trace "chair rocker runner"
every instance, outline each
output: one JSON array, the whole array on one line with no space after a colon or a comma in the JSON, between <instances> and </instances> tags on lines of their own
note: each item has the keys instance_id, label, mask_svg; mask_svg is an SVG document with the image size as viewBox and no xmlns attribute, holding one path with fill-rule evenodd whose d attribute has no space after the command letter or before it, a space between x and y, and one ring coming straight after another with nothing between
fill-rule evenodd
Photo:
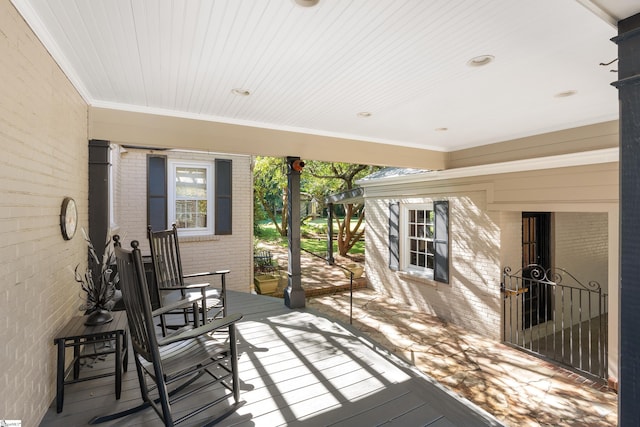
<instances>
[{"instance_id":1,"label":"chair rocker runner","mask_svg":"<svg viewBox=\"0 0 640 427\"><path fill-rule=\"evenodd\" d=\"M148 237L151 250L152 263L155 275L157 295L161 305L170 300L172 293L179 292L182 298L193 296L199 292L200 296L194 309L183 309L184 319L184 325L189 323L188 314L194 315L194 325L198 326L198 314L202 314L202 324L206 323L210 319L215 319L226 316L226 275L231 271L222 270L183 275L182 263L180 255L177 226L173 224L171 229L155 231L148 225ZM208 276L221 276L221 285L219 289L211 289L209 283L191 284L186 284L185 279L201 278ZM163 332L166 336L166 328L176 328L176 326L166 326L165 316L160 317Z\"/></svg>"},{"instance_id":2,"label":"chair rocker runner","mask_svg":"<svg viewBox=\"0 0 640 427\"><path fill-rule=\"evenodd\" d=\"M242 318L242 314L233 314L195 328L187 326L166 337L157 337L153 318L186 303L182 301L161 308L152 312L142 259L137 241L132 241L132 252L116 246L115 252L136 366L143 403L137 407L115 414L94 418L90 424L108 421L133 413L151 406L162 419L165 426L172 426L203 412L217 404L232 398L234 402L206 425L212 425L234 412L240 404L239 397L238 363L235 323ZM173 418L171 404L196 393L198 403L203 402L203 394L211 392L212 399L194 409L190 407L188 413L177 419ZM213 338L213 332L222 329L228 329L223 340ZM205 374L211 377L204 385L201 379ZM150 393L159 396L154 399Z\"/></svg>"}]
</instances>

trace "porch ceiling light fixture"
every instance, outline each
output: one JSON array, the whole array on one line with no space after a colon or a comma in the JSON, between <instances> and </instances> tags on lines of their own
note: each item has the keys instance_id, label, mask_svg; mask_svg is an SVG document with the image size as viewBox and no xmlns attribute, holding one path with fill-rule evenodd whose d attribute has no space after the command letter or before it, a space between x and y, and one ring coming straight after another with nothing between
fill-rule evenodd
<instances>
[{"instance_id":1,"label":"porch ceiling light fixture","mask_svg":"<svg viewBox=\"0 0 640 427\"><path fill-rule=\"evenodd\" d=\"M367 118L372 116L372 113L367 111L364 111L357 113L357 116L363 118Z\"/></svg>"},{"instance_id":2,"label":"porch ceiling light fixture","mask_svg":"<svg viewBox=\"0 0 640 427\"><path fill-rule=\"evenodd\" d=\"M559 98L563 98L572 96L578 93L577 92L576 90L568 90L566 91L560 92L554 95L554 97Z\"/></svg>"},{"instance_id":3,"label":"porch ceiling light fixture","mask_svg":"<svg viewBox=\"0 0 640 427\"><path fill-rule=\"evenodd\" d=\"M467 66L472 67L481 67L487 65L492 62L494 61L495 57L492 55L480 55L482 56L477 56L467 61Z\"/></svg>"},{"instance_id":4,"label":"porch ceiling light fixture","mask_svg":"<svg viewBox=\"0 0 640 427\"><path fill-rule=\"evenodd\" d=\"M316 6L319 2L319 0L293 0L296 5L303 7L311 7Z\"/></svg>"},{"instance_id":5,"label":"porch ceiling light fixture","mask_svg":"<svg viewBox=\"0 0 640 427\"><path fill-rule=\"evenodd\" d=\"M250 91L245 89L239 88L235 88L230 91L235 95L242 96L248 96L252 93Z\"/></svg>"}]
</instances>

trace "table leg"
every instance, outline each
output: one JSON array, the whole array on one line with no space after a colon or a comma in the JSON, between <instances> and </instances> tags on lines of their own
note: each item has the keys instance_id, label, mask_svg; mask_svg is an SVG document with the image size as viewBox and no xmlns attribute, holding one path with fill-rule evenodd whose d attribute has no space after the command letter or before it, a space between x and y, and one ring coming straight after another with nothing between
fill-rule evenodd
<instances>
[{"instance_id":1,"label":"table leg","mask_svg":"<svg viewBox=\"0 0 640 427\"><path fill-rule=\"evenodd\" d=\"M56 395L56 409L57 413L62 412L64 396L64 386L65 356L65 340L63 339L56 340L57 348L57 372Z\"/></svg>"},{"instance_id":2,"label":"table leg","mask_svg":"<svg viewBox=\"0 0 640 427\"><path fill-rule=\"evenodd\" d=\"M79 377L80 367L80 340L76 338L74 341L73 349L74 359L73 378L76 379Z\"/></svg>"},{"instance_id":3,"label":"table leg","mask_svg":"<svg viewBox=\"0 0 640 427\"><path fill-rule=\"evenodd\" d=\"M123 334L120 332L116 332L115 336L116 340L116 385L116 399L120 399L121 393L122 371L122 350Z\"/></svg>"},{"instance_id":4,"label":"table leg","mask_svg":"<svg viewBox=\"0 0 640 427\"><path fill-rule=\"evenodd\" d=\"M123 333L123 345L124 351L123 368L124 372L127 372L128 366L128 359L129 355L128 350L128 336L126 330Z\"/></svg>"}]
</instances>

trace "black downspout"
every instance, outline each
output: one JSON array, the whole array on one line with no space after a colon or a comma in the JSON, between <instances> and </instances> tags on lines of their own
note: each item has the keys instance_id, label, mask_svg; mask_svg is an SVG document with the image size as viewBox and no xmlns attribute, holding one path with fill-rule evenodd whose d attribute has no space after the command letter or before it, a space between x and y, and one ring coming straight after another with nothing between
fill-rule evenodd
<instances>
[{"instance_id":1,"label":"black downspout","mask_svg":"<svg viewBox=\"0 0 640 427\"><path fill-rule=\"evenodd\" d=\"M639 172L640 158L640 13L618 22L618 36L612 40L618 45L618 81L612 84L619 90L620 116L620 228L619 345L618 426L640 426L640 347L640 176Z\"/></svg>"},{"instance_id":2,"label":"black downspout","mask_svg":"<svg viewBox=\"0 0 640 427\"><path fill-rule=\"evenodd\" d=\"M110 142L103 140L89 140L88 148L89 150L89 178L88 201L88 216L89 224L88 236L93 244L98 259L102 259L105 244L110 225L109 210L110 210L109 195L109 171L110 165L109 160Z\"/></svg>"}]
</instances>

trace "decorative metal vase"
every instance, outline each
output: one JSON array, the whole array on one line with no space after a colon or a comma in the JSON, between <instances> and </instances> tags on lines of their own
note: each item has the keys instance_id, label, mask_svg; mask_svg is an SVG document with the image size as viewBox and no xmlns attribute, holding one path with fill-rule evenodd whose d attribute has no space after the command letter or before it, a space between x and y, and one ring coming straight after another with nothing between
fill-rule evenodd
<instances>
[{"instance_id":1,"label":"decorative metal vase","mask_svg":"<svg viewBox=\"0 0 640 427\"><path fill-rule=\"evenodd\" d=\"M107 310L103 309L97 309L90 314L85 322L85 326L96 326L108 323L113 320L113 316L111 312Z\"/></svg>"}]
</instances>

